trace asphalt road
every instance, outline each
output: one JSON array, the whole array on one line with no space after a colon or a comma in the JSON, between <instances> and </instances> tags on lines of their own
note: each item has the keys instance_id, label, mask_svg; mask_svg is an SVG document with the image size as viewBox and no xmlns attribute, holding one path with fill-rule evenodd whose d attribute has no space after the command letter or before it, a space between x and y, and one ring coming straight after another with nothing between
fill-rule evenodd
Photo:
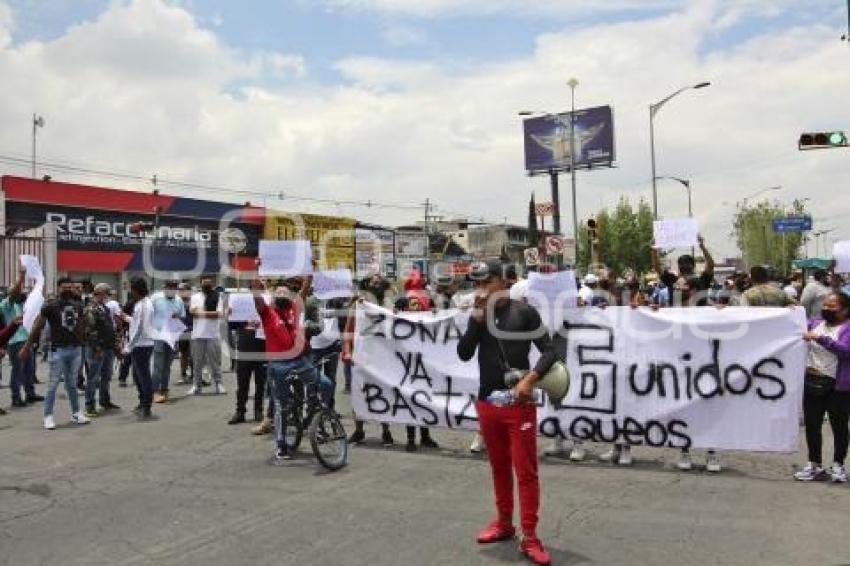
<instances>
[{"instance_id":1,"label":"asphalt road","mask_svg":"<svg viewBox=\"0 0 850 566\"><path fill-rule=\"evenodd\" d=\"M174 386L172 404L154 407L159 420L138 424L128 410L135 405L134 390L113 388L124 410L83 427L68 424L68 400L57 399L57 431L42 430L40 406L14 410L0 418L0 565L197 565L284 564L365 565L524 564L513 543L480 548L474 542L475 531L492 517L487 461L465 452L469 434L436 431L441 451L407 454L403 448L404 428L395 429L397 447L384 450L377 441L378 426L367 427L374 438L369 445L352 449L347 469L325 474L308 452L282 467L271 464L271 439L250 436L249 425L227 426L233 403L233 374L226 374L227 395L186 398L184 386ZM637 449L637 465L625 470L595 461L573 464L560 460L544 461L541 470L543 493L540 534L558 564L747 564L850 564L850 489L846 486L794 483L789 476L804 456L724 454L725 471L716 477L702 472L681 473L674 469L674 452ZM0 404L8 406L8 389L0 389Z\"/></svg>"}]
</instances>

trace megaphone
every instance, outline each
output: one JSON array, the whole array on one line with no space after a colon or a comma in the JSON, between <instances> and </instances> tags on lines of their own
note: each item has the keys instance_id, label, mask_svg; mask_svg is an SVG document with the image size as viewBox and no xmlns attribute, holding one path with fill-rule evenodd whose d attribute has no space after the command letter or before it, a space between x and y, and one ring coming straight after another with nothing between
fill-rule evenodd
<instances>
[{"instance_id":1,"label":"megaphone","mask_svg":"<svg viewBox=\"0 0 850 566\"><path fill-rule=\"evenodd\" d=\"M542 389L552 401L556 403L561 401L568 393L570 382L570 377L569 372L565 364L560 361L555 361L545 375L534 384L537 388Z\"/></svg>"}]
</instances>

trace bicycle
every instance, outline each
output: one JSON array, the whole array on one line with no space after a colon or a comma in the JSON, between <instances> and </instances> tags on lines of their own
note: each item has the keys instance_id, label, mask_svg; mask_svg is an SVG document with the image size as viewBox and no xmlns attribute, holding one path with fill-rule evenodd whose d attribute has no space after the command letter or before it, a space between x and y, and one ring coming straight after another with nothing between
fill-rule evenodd
<instances>
[{"instance_id":1,"label":"bicycle","mask_svg":"<svg viewBox=\"0 0 850 566\"><path fill-rule=\"evenodd\" d=\"M287 423L285 438L288 448L293 452L298 448L302 440L304 431L307 430L312 450L320 464L328 470L337 471L347 464L348 445L347 434L337 414L325 402L319 391L319 383L303 383L302 374L310 370L322 368L338 352L325 355L309 368L291 371L284 379L284 387L289 388L287 405L284 409Z\"/></svg>"}]
</instances>

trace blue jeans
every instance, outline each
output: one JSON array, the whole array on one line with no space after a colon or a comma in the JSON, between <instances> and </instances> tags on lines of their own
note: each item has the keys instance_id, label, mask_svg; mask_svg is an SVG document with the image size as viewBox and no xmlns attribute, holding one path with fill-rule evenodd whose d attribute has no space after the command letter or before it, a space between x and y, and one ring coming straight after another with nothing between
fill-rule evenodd
<instances>
[{"instance_id":1,"label":"blue jeans","mask_svg":"<svg viewBox=\"0 0 850 566\"><path fill-rule=\"evenodd\" d=\"M159 392L168 392L169 388L171 367L174 357L174 350L164 341L154 341L153 354L153 371L152 378L154 391Z\"/></svg>"},{"instance_id":2,"label":"blue jeans","mask_svg":"<svg viewBox=\"0 0 850 566\"><path fill-rule=\"evenodd\" d=\"M268 380L271 384L274 410L275 439L278 449L284 452L288 450L286 443L287 410L289 401L289 389L286 385L285 381L288 374L293 371L304 371L300 374L301 380L304 384L319 385L321 395L325 402L329 403L333 385L327 377L321 374L313 367L308 356L302 356L296 359L283 361L277 360L268 362Z\"/></svg>"},{"instance_id":3,"label":"blue jeans","mask_svg":"<svg viewBox=\"0 0 850 566\"><path fill-rule=\"evenodd\" d=\"M146 346L142 347L134 347L130 354L133 372L136 382L138 393L140 407L144 409L150 409L152 404L153 392L153 386L151 372L151 359L153 352L153 346Z\"/></svg>"},{"instance_id":4,"label":"blue jeans","mask_svg":"<svg viewBox=\"0 0 850 566\"><path fill-rule=\"evenodd\" d=\"M25 342L23 341L7 345L7 350L11 365L11 375L10 379L11 397L13 401L18 401L22 400L21 391L22 389L26 398L31 398L35 393L33 380L35 357L35 353L31 353L26 360L20 360L18 355Z\"/></svg>"},{"instance_id":5,"label":"blue jeans","mask_svg":"<svg viewBox=\"0 0 850 566\"><path fill-rule=\"evenodd\" d=\"M82 363L82 347L77 346L57 347L50 352L49 361L49 379L47 392L45 397L44 412L45 417L53 415L57 388L60 380L64 380L65 388L69 401L72 414L79 413L79 402L76 384L77 376Z\"/></svg>"},{"instance_id":6,"label":"blue jeans","mask_svg":"<svg viewBox=\"0 0 850 566\"><path fill-rule=\"evenodd\" d=\"M104 407L110 404L109 386L113 372L114 356L114 352L111 350L102 351L100 357L97 357L93 348L86 347L85 351L86 359L89 369L88 378L86 382L86 408L89 410L94 410L96 406L96 397L99 392L100 402L101 406Z\"/></svg>"}]
</instances>

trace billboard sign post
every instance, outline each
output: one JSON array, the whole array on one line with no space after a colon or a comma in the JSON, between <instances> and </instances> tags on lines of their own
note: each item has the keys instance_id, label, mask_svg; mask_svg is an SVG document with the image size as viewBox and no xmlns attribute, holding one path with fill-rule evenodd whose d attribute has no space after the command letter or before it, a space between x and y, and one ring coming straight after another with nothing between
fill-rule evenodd
<instances>
[{"instance_id":1,"label":"billboard sign post","mask_svg":"<svg viewBox=\"0 0 850 566\"><path fill-rule=\"evenodd\" d=\"M525 157L526 169L531 174L570 170L571 154L575 154L575 165L576 169L597 167L612 166L615 158L613 113L610 106L603 106L574 111L574 134L571 136L571 123L572 113L550 114L531 118L524 120Z\"/></svg>"}]
</instances>

